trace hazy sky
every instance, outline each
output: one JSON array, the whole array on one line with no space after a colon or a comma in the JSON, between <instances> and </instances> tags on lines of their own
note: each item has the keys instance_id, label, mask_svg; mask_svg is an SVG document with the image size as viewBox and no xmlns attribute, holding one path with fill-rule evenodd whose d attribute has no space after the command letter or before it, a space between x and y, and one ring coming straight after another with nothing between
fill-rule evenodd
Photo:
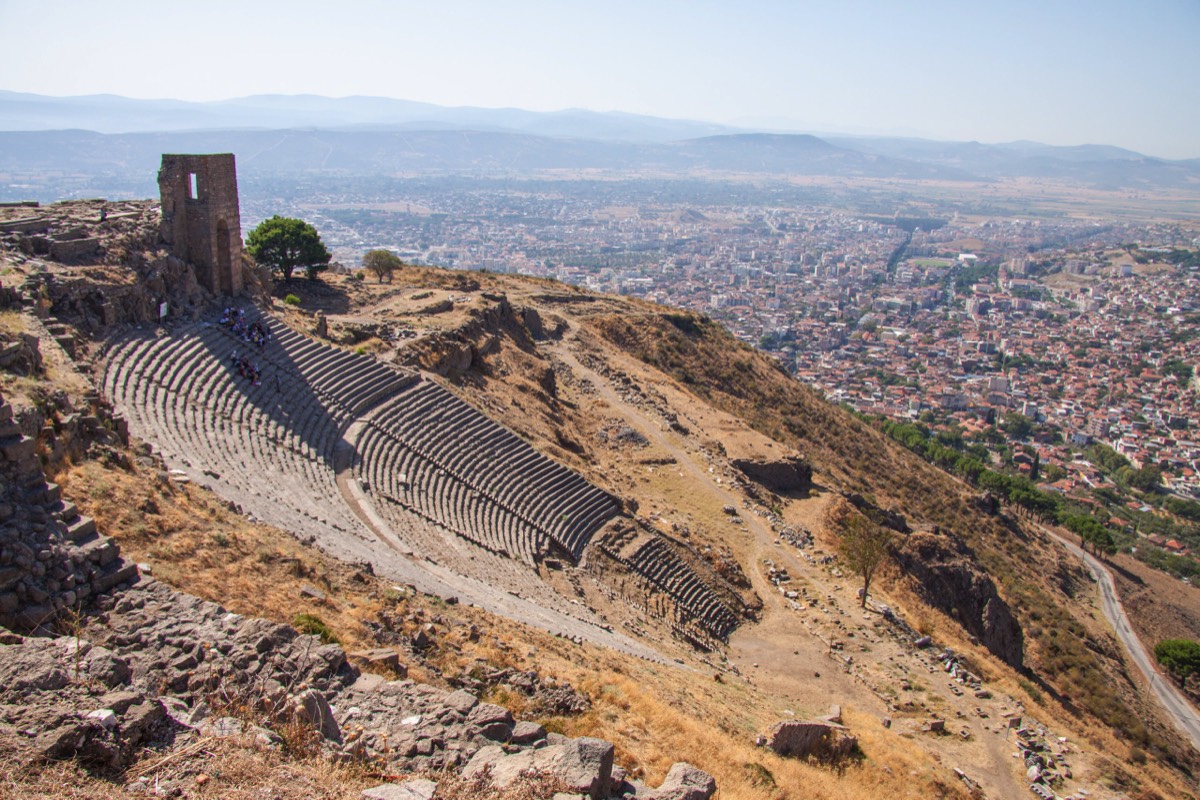
<instances>
[{"instance_id":1,"label":"hazy sky","mask_svg":"<svg viewBox=\"0 0 1200 800\"><path fill-rule=\"evenodd\" d=\"M895 134L991 142L1030 139L1053 144L1111 143L1161 157L1200 157L1200 0L1026 0L887 2L827 0L557 0L328 0L172 2L168 0L0 0L0 88L56 95L111 93L134 97L210 100L264 93L384 96L443 104L554 110L573 107L816 131Z\"/></svg>"}]
</instances>

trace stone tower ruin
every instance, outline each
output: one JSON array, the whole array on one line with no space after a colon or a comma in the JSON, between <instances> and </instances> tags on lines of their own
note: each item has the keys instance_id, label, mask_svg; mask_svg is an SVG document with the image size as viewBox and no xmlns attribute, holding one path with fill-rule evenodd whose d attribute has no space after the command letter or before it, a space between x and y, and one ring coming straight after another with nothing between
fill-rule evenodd
<instances>
[{"instance_id":1,"label":"stone tower ruin","mask_svg":"<svg viewBox=\"0 0 1200 800\"><path fill-rule=\"evenodd\" d=\"M162 209L161 235L175 256L193 265L199 283L214 294L237 296L243 291L241 266L242 244L235 160L232 153L206 155L164 154L158 176Z\"/></svg>"}]
</instances>

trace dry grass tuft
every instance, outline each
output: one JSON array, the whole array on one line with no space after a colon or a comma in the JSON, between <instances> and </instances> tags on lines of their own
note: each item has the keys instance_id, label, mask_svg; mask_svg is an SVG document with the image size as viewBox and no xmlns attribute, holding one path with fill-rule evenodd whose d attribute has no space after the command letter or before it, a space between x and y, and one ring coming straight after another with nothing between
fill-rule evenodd
<instances>
[{"instance_id":1,"label":"dry grass tuft","mask_svg":"<svg viewBox=\"0 0 1200 800\"><path fill-rule=\"evenodd\" d=\"M485 769L468 778L455 774L446 774L432 777L437 780L437 789L434 795L434 800L549 800L557 793L566 791L568 787L560 780L552 775L534 772L525 772L502 790L494 787L489 771Z\"/></svg>"},{"instance_id":2,"label":"dry grass tuft","mask_svg":"<svg viewBox=\"0 0 1200 800\"><path fill-rule=\"evenodd\" d=\"M296 758L279 751L259 746L247 738L203 739L165 754L147 753L124 774L110 780L92 776L73 762L33 762L12 737L0 734L0 800L27 800L34 797L50 800L94 800L98 798L140 798L156 794L194 798L222 798L226 800L260 800L265 797L281 800L358 800L363 789L381 783L385 778L355 765L333 764L320 757Z\"/></svg>"}]
</instances>

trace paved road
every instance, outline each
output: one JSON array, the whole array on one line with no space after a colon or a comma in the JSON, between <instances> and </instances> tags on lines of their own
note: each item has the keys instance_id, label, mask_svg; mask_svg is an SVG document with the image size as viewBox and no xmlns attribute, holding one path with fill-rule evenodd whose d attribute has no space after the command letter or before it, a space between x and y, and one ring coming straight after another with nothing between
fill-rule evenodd
<instances>
[{"instance_id":1,"label":"paved road","mask_svg":"<svg viewBox=\"0 0 1200 800\"><path fill-rule=\"evenodd\" d=\"M1128 653L1145 677L1154 695L1168 715L1182 732L1191 740L1193 747L1200 751L1200 718L1190 703L1170 681L1159 674L1152 658L1134 632L1121 604L1110 572L1098 559L1084 551L1080 546L1048 529L1043 528L1069 551L1083 562L1097 580L1100 586L1102 610Z\"/></svg>"}]
</instances>

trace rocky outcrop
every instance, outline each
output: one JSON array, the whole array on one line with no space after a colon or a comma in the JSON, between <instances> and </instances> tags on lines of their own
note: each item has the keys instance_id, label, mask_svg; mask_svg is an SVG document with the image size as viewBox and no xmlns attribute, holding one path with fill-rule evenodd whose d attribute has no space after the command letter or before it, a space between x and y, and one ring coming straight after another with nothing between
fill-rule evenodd
<instances>
[{"instance_id":1,"label":"rocky outcrop","mask_svg":"<svg viewBox=\"0 0 1200 800\"><path fill-rule=\"evenodd\" d=\"M858 493L847 493L843 495L849 503L874 522L885 527L900 533L910 533L910 528L906 519L900 512L893 509L883 509Z\"/></svg>"},{"instance_id":2,"label":"rocky outcrop","mask_svg":"<svg viewBox=\"0 0 1200 800\"><path fill-rule=\"evenodd\" d=\"M517 310L521 320L532 338L536 341L557 340L561 338L568 326L564 319L554 314L543 315L536 309L532 307L523 307Z\"/></svg>"},{"instance_id":3,"label":"rocky outcrop","mask_svg":"<svg viewBox=\"0 0 1200 800\"><path fill-rule=\"evenodd\" d=\"M613 744L595 738L572 739L547 732L537 723L516 721L507 708L479 701L473 694L362 673L350 664L341 648L279 624L227 612L218 605L179 593L150 578L100 600L73 635L54 639L4 635L0 649L0 731L20 731L21 739L41 758L74 758L105 769L123 769L139 746L168 746L178 737L243 735L271 747L280 742L271 725L299 721L315 732L324 751L333 759L370 761L396 772L438 772L463 768L467 777L486 768L496 786L504 786L528 770L550 775L572 791L597 799L631 794L656 798L709 798L711 778L689 766L676 791L651 790L624 782L624 772L613 768Z\"/></svg>"},{"instance_id":4,"label":"rocky outcrop","mask_svg":"<svg viewBox=\"0 0 1200 800\"><path fill-rule=\"evenodd\" d=\"M19 730L32 756L51 759L75 758L88 767L104 771L120 769L128 765L139 748L171 744L175 730L162 703L147 692L131 689L132 668L110 650L73 637L24 639L9 636L10 643L0 644L0 730Z\"/></svg>"},{"instance_id":5,"label":"rocky outcrop","mask_svg":"<svg viewBox=\"0 0 1200 800\"><path fill-rule=\"evenodd\" d=\"M799 490L805 488L811 483L812 473L811 465L798 456L792 456L777 460L760 460L736 459L732 462L735 467L753 481L774 492L785 492Z\"/></svg>"},{"instance_id":6,"label":"rocky outcrop","mask_svg":"<svg viewBox=\"0 0 1200 800\"><path fill-rule=\"evenodd\" d=\"M916 580L920 592L926 601L950 615L992 653L1015 668L1021 669L1023 665L1023 635L1019 625L988 574L978 565L970 548L956 537L928 532L915 532L906 537L896 549L895 555L902 568Z\"/></svg>"}]
</instances>

